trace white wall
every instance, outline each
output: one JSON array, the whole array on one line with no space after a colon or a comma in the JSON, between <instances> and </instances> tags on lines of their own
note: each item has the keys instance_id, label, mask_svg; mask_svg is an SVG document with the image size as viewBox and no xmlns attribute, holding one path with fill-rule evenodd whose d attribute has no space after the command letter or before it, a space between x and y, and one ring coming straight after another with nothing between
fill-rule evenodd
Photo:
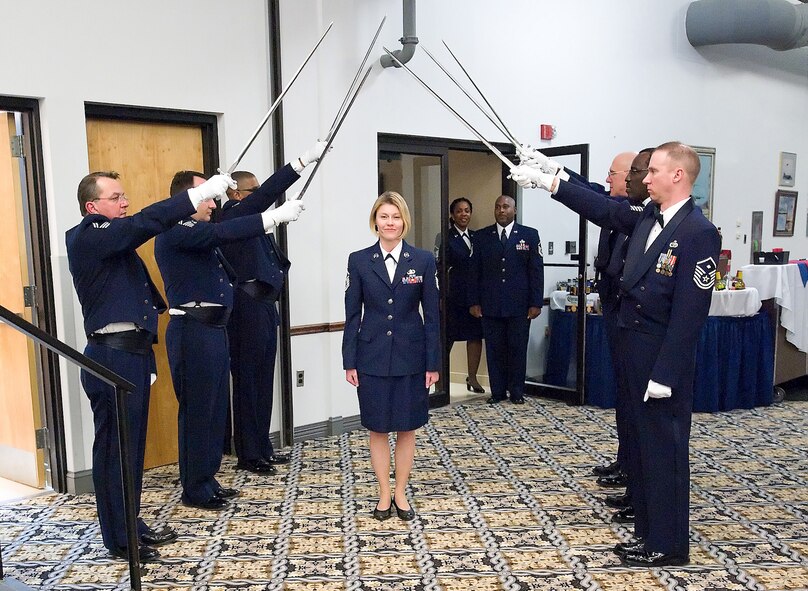
<instances>
[{"instance_id":1,"label":"white wall","mask_svg":"<svg viewBox=\"0 0 808 591\"><path fill-rule=\"evenodd\" d=\"M450 65L440 40L447 40L519 139L542 146L591 143L591 176L601 181L615 152L658 144L671 139L716 148L714 222L723 228L725 247L734 249L734 261L745 261L749 248L733 238L736 219L747 234L753 209L764 210L764 248L781 246L796 255L807 256L806 211L808 180L808 86L805 49L782 53L759 47L718 47L695 50L685 42L684 17L689 0L651 3L641 0L602 3L580 0L445 0L418 3L417 33L421 42ZM220 114L221 160L227 163L240 149L268 106L268 47L265 1L240 0L237 12L225 12L229 5L212 0L144 1L127 5L91 0L66 3L1 0L4 15L14 16L0 38L0 94L40 98L60 338L82 345L81 322L64 256L63 232L79 221L74 198L77 182L87 171L83 102L87 101L184 109ZM381 132L473 139L469 133L403 71L376 67L306 198L308 210L290 230L292 325L342 321L345 265L348 253L372 242L365 220L377 188L376 135ZM400 0L282 0L284 81L288 79L331 19L336 26L284 102L286 157L294 157L325 132L382 15L389 17L380 42L395 50L402 32ZM295 389L296 425L357 413L355 393L343 380L338 333L293 338L293 370L306 369L306 387ZM798 153L797 189L800 193L794 238L771 238L772 211L780 150ZM63 371L71 471L89 468L92 421L74 371ZM493 139L502 141L419 50L410 65ZM266 130L242 163L263 177L271 172L269 134ZM559 134L553 142L538 141L538 124L554 123ZM545 194L528 192L524 199L547 199Z\"/></svg>"}]
</instances>

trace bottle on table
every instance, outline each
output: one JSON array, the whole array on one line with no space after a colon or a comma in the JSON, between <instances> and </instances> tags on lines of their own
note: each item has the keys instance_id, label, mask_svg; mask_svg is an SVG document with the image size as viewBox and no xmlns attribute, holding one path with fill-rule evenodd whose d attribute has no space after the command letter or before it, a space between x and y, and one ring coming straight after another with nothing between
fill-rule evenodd
<instances>
[{"instance_id":1,"label":"bottle on table","mask_svg":"<svg viewBox=\"0 0 808 591\"><path fill-rule=\"evenodd\" d=\"M726 290L727 287L725 278L721 274L720 272L716 272L715 291L721 291Z\"/></svg>"},{"instance_id":2,"label":"bottle on table","mask_svg":"<svg viewBox=\"0 0 808 591\"><path fill-rule=\"evenodd\" d=\"M742 270L738 270L736 275L733 281L733 289L737 290L741 290L745 289L745 284L743 278L743 274Z\"/></svg>"}]
</instances>

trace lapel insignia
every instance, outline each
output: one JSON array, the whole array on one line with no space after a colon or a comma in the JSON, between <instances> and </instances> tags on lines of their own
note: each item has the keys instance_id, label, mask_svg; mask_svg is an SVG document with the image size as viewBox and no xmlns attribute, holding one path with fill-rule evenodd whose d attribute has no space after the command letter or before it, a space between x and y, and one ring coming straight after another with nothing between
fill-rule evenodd
<instances>
[{"instance_id":1,"label":"lapel insignia","mask_svg":"<svg viewBox=\"0 0 808 591\"><path fill-rule=\"evenodd\" d=\"M415 284L423 282L423 276L417 275L415 269L409 269L404 277L402 277L402 284Z\"/></svg>"},{"instance_id":2,"label":"lapel insignia","mask_svg":"<svg viewBox=\"0 0 808 591\"><path fill-rule=\"evenodd\" d=\"M519 251L528 251L530 250L530 246L526 243L524 239L521 239L515 246L516 250Z\"/></svg>"},{"instance_id":3,"label":"lapel insignia","mask_svg":"<svg viewBox=\"0 0 808 591\"><path fill-rule=\"evenodd\" d=\"M670 249L671 248L678 248L678 241L674 240L669 244Z\"/></svg>"},{"instance_id":4,"label":"lapel insignia","mask_svg":"<svg viewBox=\"0 0 808 591\"><path fill-rule=\"evenodd\" d=\"M373 259L377 259L379 258L379 254L378 253L374 253L372 257Z\"/></svg>"},{"instance_id":5,"label":"lapel insignia","mask_svg":"<svg viewBox=\"0 0 808 591\"><path fill-rule=\"evenodd\" d=\"M715 282L716 264L713 258L711 257L697 262L695 268L693 278L695 284L702 290L708 290L713 288Z\"/></svg>"},{"instance_id":6,"label":"lapel insignia","mask_svg":"<svg viewBox=\"0 0 808 591\"><path fill-rule=\"evenodd\" d=\"M404 258L409 258L410 256L409 252L404 252L403 255Z\"/></svg>"}]
</instances>

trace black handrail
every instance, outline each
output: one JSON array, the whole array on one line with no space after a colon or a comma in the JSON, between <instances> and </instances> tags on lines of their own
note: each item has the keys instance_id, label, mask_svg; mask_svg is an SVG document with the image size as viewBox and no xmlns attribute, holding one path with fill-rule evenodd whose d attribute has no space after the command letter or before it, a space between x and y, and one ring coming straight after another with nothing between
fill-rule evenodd
<instances>
[{"instance_id":1,"label":"black handrail","mask_svg":"<svg viewBox=\"0 0 808 591\"><path fill-rule=\"evenodd\" d=\"M124 426L129 423L124 395L135 390L134 384L90 358L82 354L4 307L0 304L0 319L29 338L60 356L68 359L78 366L114 388L116 395L116 416L118 425L119 445L123 488L130 577L131 588L137 591L141 590L139 547L137 537L137 529L134 496L134 487L129 455L129 432ZM4 577L0 569L0 581ZM0 566L3 560L0 556Z\"/></svg>"}]
</instances>

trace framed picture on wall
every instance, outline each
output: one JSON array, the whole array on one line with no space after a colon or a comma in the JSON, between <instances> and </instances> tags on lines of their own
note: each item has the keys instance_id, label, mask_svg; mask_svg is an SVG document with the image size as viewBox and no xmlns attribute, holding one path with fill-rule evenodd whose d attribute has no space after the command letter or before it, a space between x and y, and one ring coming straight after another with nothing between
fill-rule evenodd
<instances>
[{"instance_id":1,"label":"framed picture on wall","mask_svg":"<svg viewBox=\"0 0 808 591\"><path fill-rule=\"evenodd\" d=\"M796 153L782 152L780 154L780 168L778 186L791 187L795 186L796 159L797 157Z\"/></svg>"},{"instance_id":2,"label":"framed picture on wall","mask_svg":"<svg viewBox=\"0 0 808 591\"><path fill-rule=\"evenodd\" d=\"M798 193L796 191L778 190L775 197L774 220L773 236L793 236Z\"/></svg>"},{"instance_id":3,"label":"framed picture on wall","mask_svg":"<svg viewBox=\"0 0 808 591\"><path fill-rule=\"evenodd\" d=\"M696 205L700 208L707 219L711 221L713 198L714 174L715 159L716 149L712 148L695 146L691 146L698 154L701 166L700 172L694 183L692 190L692 195Z\"/></svg>"}]
</instances>

